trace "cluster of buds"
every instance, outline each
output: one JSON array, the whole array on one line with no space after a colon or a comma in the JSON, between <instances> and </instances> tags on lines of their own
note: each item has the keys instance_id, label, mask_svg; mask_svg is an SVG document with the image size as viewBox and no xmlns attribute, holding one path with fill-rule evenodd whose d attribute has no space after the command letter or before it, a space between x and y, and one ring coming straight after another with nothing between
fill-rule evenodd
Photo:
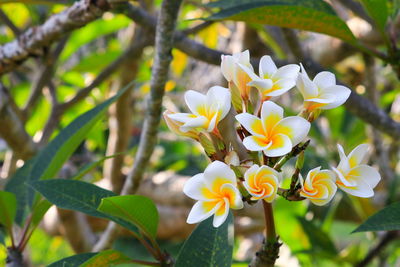
<instances>
[{"instance_id":1,"label":"cluster of buds","mask_svg":"<svg viewBox=\"0 0 400 267\"><path fill-rule=\"evenodd\" d=\"M310 170L304 180L301 174L304 160L304 151L310 141L306 139L312 122L318 117L322 110L331 109L342 105L350 95L350 89L336 84L335 74L325 71L319 73L311 80L302 65L291 64L277 68L270 56L263 56L260 61L258 76L254 71L248 51L231 55L222 56L221 70L230 87L212 86L206 95L190 90L185 93L185 101L191 113L174 113L166 110L164 117L170 129L179 135L191 138L199 142L212 162L207 167L204 172L191 177L184 186L184 194L197 201L188 216L187 223L197 223L214 215L213 224L216 228L225 221L230 209L243 209L243 202L254 203L259 200L271 203L279 195L289 200L302 200L309 199L314 205L326 205L334 196L338 187L349 194L360 197L370 197L374 195L373 189L381 179L380 174L370 166L366 165L368 149L368 144L361 144L346 156L342 147L338 145L340 163L329 170L322 170L320 166ZM283 108L271 101L295 87L304 97L304 104L298 115L285 117ZM290 189L279 188L282 181L282 167L289 159L297 157L295 170L291 178ZM235 116L237 123L232 123L222 131L218 127L222 120L233 121L226 118ZM237 133L234 139L228 138L224 131ZM242 154L234 149L241 149Z\"/></svg>"}]
</instances>

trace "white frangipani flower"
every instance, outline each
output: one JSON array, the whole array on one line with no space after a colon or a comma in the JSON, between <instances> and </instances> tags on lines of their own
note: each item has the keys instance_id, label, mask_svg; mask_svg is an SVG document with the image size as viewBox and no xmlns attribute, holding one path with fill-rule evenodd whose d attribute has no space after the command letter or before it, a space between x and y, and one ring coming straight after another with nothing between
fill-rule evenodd
<instances>
[{"instance_id":1,"label":"white frangipani flower","mask_svg":"<svg viewBox=\"0 0 400 267\"><path fill-rule=\"evenodd\" d=\"M311 111L315 109L330 109L335 108L343 104L348 98L351 92L350 88L340 85L336 85L336 79L334 74L330 72L326 71L321 72L316 75L312 81L311 81L302 65L301 66L301 72L298 76L296 85L303 97L305 102L304 105L307 110Z\"/></svg>"},{"instance_id":2,"label":"white frangipani flower","mask_svg":"<svg viewBox=\"0 0 400 267\"><path fill-rule=\"evenodd\" d=\"M379 172L374 168L370 166L366 165L367 160L368 146L367 144L361 144L352 150L348 156L345 154L342 146L338 144L338 149L340 158L340 162L337 168L331 167L336 172L337 176L336 183L342 190L352 195L360 197L368 198L374 195L373 187L374 189L381 179Z\"/></svg>"},{"instance_id":3,"label":"white frangipani flower","mask_svg":"<svg viewBox=\"0 0 400 267\"><path fill-rule=\"evenodd\" d=\"M264 154L269 157L275 157L282 156L290 152L294 146L301 142L308 134L310 127L310 123L306 120L298 116L292 116L283 118L283 109L276 104L270 101L265 101L262 106L261 111L261 119L249 113L243 113L236 115L236 118L245 129L253 135L244 138L243 143L246 148L251 151L264 151Z\"/></svg>"},{"instance_id":4,"label":"white frangipani flower","mask_svg":"<svg viewBox=\"0 0 400 267\"><path fill-rule=\"evenodd\" d=\"M277 194L279 184L281 179L281 175L277 171L270 167L264 165L260 167L256 163L246 171L244 175L244 180L243 184L246 189L252 196L251 200L256 200L263 199L270 203L274 200Z\"/></svg>"},{"instance_id":5,"label":"white frangipani flower","mask_svg":"<svg viewBox=\"0 0 400 267\"><path fill-rule=\"evenodd\" d=\"M296 81L300 68L297 64L291 64L287 65L277 68L275 64L270 56L264 56L260 59L259 70L259 76L255 75L252 69L244 65L240 64L239 65L249 76L252 80L247 85L256 87L262 94L262 100L268 100L272 97L279 96L283 94L291 89L296 85Z\"/></svg>"},{"instance_id":6,"label":"white frangipani flower","mask_svg":"<svg viewBox=\"0 0 400 267\"><path fill-rule=\"evenodd\" d=\"M214 86L209 89L206 95L200 93L192 90L187 91L185 94L185 101L192 113L180 113L166 114L169 118L183 124L180 127L180 131L187 132L194 129L201 128L209 132L217 131L217 124L226 116L230 109L231 105L231 94L228 89L220 86Z\"/></svg>"},{"instance_id":7,"label":"white frangipani flower","mask_svg":"<svg viewBox=\"0 0 400 267\"><path fill-rule=\"evenodd\" d=\"M223 75L228 82L232 82L238 88L241 95L243 99L249 99L249 93L250 87L248 84L251 80L248 74L239 67L239 64L253 70L253 68L250 62L250 55L248 50L239 53L235 53L232 55L221 55L221 70Z\"/></svg>"},{"instance_id":8,"label":"white frangipani flower","mask_svg":"<svg viewBox=\"0 0 400 267\"><path fill-rule=\"evenodd\" d=\"M320 206L324 205L331 201L337 190L337 187L335 183L336 177L335 173L330 170L321 170L320 166L309 171L304 182L300 173L300 182L302 187L300 192L300 196L307 198L314 204Z\"/></svg>"},{"instance_id":9,"label":"white frangipani flower","mask_svg":"<svg viewBox=\"0 0 400 267\"><path fill-rule=\"evenodd\" d=\"M229 208L236 209L241 209L243 206L242 198L237 186L236 176L229 166L222 162L218 161L214 161L205 169L204 173L197 174L191 178L185 183L183 191L186 195L193 199L197 200L190 212L188 217L187 222L191 224L197 223L206 219L213 215L214 215L213 223L214 227L218 227L224 223L229 213Z\"/></svg>"}]
</instances>

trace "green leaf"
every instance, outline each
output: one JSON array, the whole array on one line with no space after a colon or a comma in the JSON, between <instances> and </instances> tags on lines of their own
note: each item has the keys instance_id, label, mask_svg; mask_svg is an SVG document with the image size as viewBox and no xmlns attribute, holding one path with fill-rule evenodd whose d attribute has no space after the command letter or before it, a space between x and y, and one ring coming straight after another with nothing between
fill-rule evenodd
<instances>
[{"instance_id":1,"label":"green leaf","mask_svg":"<svg viewBox=\"0 0 400 267\"><path fill-rule=\"evenodd\" d=\"M152 238L156 238L159 217L157 209L153 201L146 197L138 195L125 195L123 196L119 196L104 198L101 202L98 210L105 213L125 220L134 224Z\"/></svg>"},{"instance_id":2,"label":"green leaf","mask_svg":"<svg viewBox=\"0 0 400 267\"><path fill-rule=\"evenodd\" d=\"M113 250L108 250L99 253L84 263L79 266L82 267L88 267L109 266L113 266L116 264L124 263L128 263L132 260L120 252Z\"/></svg>"},{"instance_id":3,"label":"green leaf","mask_svg":"<svg viewBox=\"0 0 400 267\"><path fill-rule=\"evenodd\" d=\"M32 213L32 217L31 228L35 228L37 227L48 210L52 205L52 203L51 203L45 199L42 199L37 203L33 209Z\"/></svg>"},{"instance_id":4,"label":"green leaf","mask_svg":"<svg viewBox=\"0 0 400 267\"><path fill-rule=\"evenodd\" d=\"M122 219L106 214L97 210L98 207L102 199L108 197L115 196L115 193L101 188L92 184L76 180L50 179L52 180L35 181L30 184L34 189L43 195L46 199L60 208L82 212L88 215L111 220L136 233L137 233L137 229L135 225Z\"/></svg>"},{"instance_id":5,"label":"green leaf","mask_svg":"<svg viewBox=\"0 0 400 267\"><path fill-rule=\"evenodd\" d=\"M372 18L381 31L384 33L387 20L387 19L389 15L387 4L387 0L360 0L364 6L367 11L367 12Z\"/></svg>"},{"instance_id":6,"label":"green leaf","mask_svg":"<svg viewBox=\"0 0 400 267\"><path fill-rule=\"evenodd\" d=\"M367 220L352 232L378 231L400 230L400 202L397 202L390 205L379 211L367 219Z\"/></svg>"},{"instance_id":7,"label":"green leaf","mask_svg":"<svg viewBox=\"0 0 400 267\"><path fill-rule=\"evenodd\" d=\"M12 193L4 191L0 191L0 224L3 224L6 228L11 229L12 226L14 221L15 215L16 217L17 203L16 196Z\"/></svg>"},{"instance_id":8,"label":"green leaf","mask_svg":"<svg viewBox=\"0 0 400 267\"><path fill-rule=\"evenodd\" d=\"M33 167L30 177L31 181L53 178L55 176L62 166L84 139L90 130L103 115L107 109L109 105L118 99L133 83L133 81L117 93L118 94L83 114L76 119L60 132L58 136L51 141L40 153L37 157L36 163Z\"/></svg>"},{"instance_id":9,"label":"green leaf","mask_svg":"<svg viewBox=\"0 0 400 267\"><path fill-rule=\"evenodd\" d=\"M330 255L337 255L337 251L335 246L333 242L327 233L324 232L318 227L311 222L307 220L303 217L297 217L303 228L311 244L312 248L313 251Z\"/></svg>"},{"instance_id":10,"label":"green leaf","mask_svg":"<svg viewBox=\"0 0 400 267\"><path fill-rule=\"evenodd\" d=\"M98 253L82 253L84 254L79 254L62 259L49 265L48 267L74 267L79 266L87 261L91 258L95 256Z\"/></svg>"},{"instance_id":11,"label":"green leaf","mask_svg":"<svg viewBox=\"0 0 400 267\"><path fill-rule=\"evenodd\" d=\"M5 246L6 246L5 241L5 231L3 226L1 224L0 227L0 244L4 245Z\"/></svg>"},{"instance_id":12,"label":"green leaf","mask_svg":"<svg viewBox=\"0 0 400 267\"><path fill-rule=\"evenodd\" d=\"M95 168L102 164L105 160L116 157L117 156L125 154L123 153L118 153L113 155L107 156L105 156L98 160L93 162L89 163L81 168L76 175L75 175L70 179L79 180L80 180L87 174Z\"/></svg>"},{"instance_id":13,"label":"green leaf","mask_svg":"<svg viewBox=\"0 0 400 267\"><path fill-rule=\"evenodd\" d=\"M212 7L219 7L223 9L219 12L214 14L207 18L207 20L225 20L244 21L248 23L266 24L283 27L300 29L315 32L322 33L342 39L350 43L355 43L356 39L344 21L339 18L328 4L322 0L284 0L280 1L274 0L242 0L238 1L234 0L224 0L212 3Z\"/></svg>"},{"instance_id":14,"label":"green leaf","mask_svg":"<svg viewBox=\"0 0 400 267\"><path fill-rule=\"evenodd\" d=\"M35 159L31 159L25 163L22 167L17 170L6 185L5 190L14 194L18 200L17 205L17 211L15 221L20 225L22 224L27 213L28 209L28 203L33 201L28 200L29 198L33 199L34 193L32 189L28 187L25 183L29 178Z\"/></svg>"},{"instance_id":15,"label":"green leaf","mask_svg":"<svg viewBox=\"0 0 400 267\"><path fill-rule=\"evenodd\" d=\"M233 243L234 239L233 234L233 217L230 211L228 218L220 227L216 228L212 226L213 217L211 217L201 223L197 226L183 246L177 258L175 267L185 267L189 266L194 267L230 267L232 260Z\"/></svg>"}]
</instances>

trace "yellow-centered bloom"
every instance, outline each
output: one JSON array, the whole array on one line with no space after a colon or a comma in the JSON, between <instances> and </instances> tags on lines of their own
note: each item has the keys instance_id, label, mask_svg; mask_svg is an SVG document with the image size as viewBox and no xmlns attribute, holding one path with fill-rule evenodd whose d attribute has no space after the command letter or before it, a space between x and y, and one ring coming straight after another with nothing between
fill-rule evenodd
<instances>
[{"instance_id":1,"label":"yellow-centered bloom","mask_svg":"<svg viewBox=\"0 0 400 267\"><path fill-rule=\"evenodd\" d=\"M294 116L283 118L283 109L276 104L270 101L265 101L262 106L261 113L261 119L251 114L245 113L238 114L236 118L240 123L251 135L243 139L243 143L246 148L251 151L264 151L264 154L269 157L275 157L282 156L291 151L293 147L302 141L308 134L310 127L310 123L306 120L298 116Z\"/></svg>"},{"instance_id":2,"label":"yellow-centered bloom","mask_svg":"<svg viewBox=\"0 0 400 267\"><path fill-rule=\"evenodd\" d=\"M300 180L302 188L301 187L300 196L307 198L314 204L320 206L324 205L331 201L337 190L337 187L335 183L335 173L329 170L321 170L320 166L309 171L304 182L300 174Z\"/></svg>"},{"instance_id":3,"label":"yellow-centered bloom","mask_svg":"<svg viewBox=\"0 0 400 267\"><path fill-rule=\"evenodd\" d=\"M311 111L317 109L323 109L323 110L335 108L343 104L348 98L351 92L349 88L340 85L336 85L336 79L334 74L330 72L324 71L317 74L312 81L311 81L302 65L301 66L301 72L298 76L296 84L304 99L304 106L307 110Z\"/></svg>"},{"instance_id":4,"label":"yellow-centered bloom","mask_svg":"<svg viewBox=\"0 0 400 267\"><path fill-rule=\"evenodd\" d=\"M245 180L243 184L246 189L252 196L251 200L256 200L263 199L270 203L275 199L280 181L280 174L275 170L269 167L264 165L260 167L258 165L254 165L246 171L244 175Z\"/></svg>"},{"instance_id":5,"label":"yellow-centered bloom","mask_svg":"<svg viewBox=\"0 0 400 267\"><path fill-rule=\"evenodd\" d=\"M352 150L348 156L344 153L342 146L338 144L338 149L340 158L340 162L337 168L331 168L336 172L337 176L336 183L340 189L352 195L360 197L368 198L374 195L373 187L374 189L381 179L379 172L374 168L370 166L366 165L367 160L368 146L367 144L361 144Z\"/></svg>"},{"instance_id":6,"label":"yellow-centered bloom","mask_svg":"<svg viewBox=\"0 0 400 267\"><path fill-rule=\"evenodd\" d=\"M215 131L218 124L227 114L229 112L231 105L231 96L229 89L219 86L214 86L209 89L206 95L200 93L192 90L187 91L185 94L185 101L192 113L176 113L166 115L171 119L182 124L179 129L182 132L187 132L196 129L203 129L209 132Z\"/></svg>"},{"instance_id":7,"label":"yellow-centered bloom","mask_svg":"<svg viewBox=\"0 0 400 267\"><path fill-rule=\"evenodd\" d=\"M204 173L197 174L188 180L185 185L183 190L186 195L197 201L190 211L187 222L191 224L200 222L214 215L213 223L214 227L220 227L226 219L229 213L229 208L236 209L241 209L243 206L241 195L237 187L236 175L225 163L218 161L214 161L205 169Z\"/></svg>"},{"instance_id":8,"label":"yellow-centered bloom","mask_svg":"<svg viewBox=\"0 0 400 267\"><path fill-rule=\"evenodd\" d=\"M245 66L251 70L254 70L250 62L250 55L248 50L230 55L221 55L221 70L223 75L227 81L234 84L238 89L243 99L249 99L249 92L251 87L247 84L252 80L247 73L243 69L238 66L240 65Z\"/></svg>"},{"instance_id":9,"label":"yellow-centered bloom","mask_svg":"<svg viewBox=\"0 0 400 267\"><path fill-rule=\"evenodd\" d=\"M260 91L263 100L267 100L273 97L279 96L283 94L291 89L296 85L296 81L300 68L297 64L291 64L287 65L277 68L275 64L270 56L264 56L260 59L259 70L259 76L256 75L251 68L248 67L239 63L239 66L247 73L251 80L247 85L256 87Z\"/></svg>"}]
</instances>

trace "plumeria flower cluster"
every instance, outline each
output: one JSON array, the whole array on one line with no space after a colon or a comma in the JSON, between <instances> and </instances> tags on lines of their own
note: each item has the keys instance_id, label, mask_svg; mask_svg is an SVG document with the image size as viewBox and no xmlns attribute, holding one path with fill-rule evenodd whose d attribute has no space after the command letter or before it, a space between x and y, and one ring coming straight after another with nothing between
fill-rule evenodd
<instances>
[{"instance_id":1,"label":"plumeria flower cluster","mask_svg":"<svg viewBox=\"0 0 400 267\"><path fill-rule=\"evenodd\" d=\"M345 192L354 196L367 198L375 195L373 190L381 179L379 172L373 167L367 165L368 144L362 144L346 155L342 147L338 145L340 164L330 169L323 169L319 166L310 170L304 178L301 174L304 160L304 152L310 141L306 140L312 123L323 110L335 108L343 104L350 95L350 88L336 84L334 73L325 71L319 73L311 80L302 65L291 64L277 67L270 56L263 56L260 60L258 73L255 72L250 62L250 56L248 51L235 54L222 56L221 70L228 83L228 88L213 86L204 94L190 90L185 93L185 101L191 113L176 113L166 110L164 117L170 129L177 134L194 139L200 143L212 162L207 167L204 172L191 177L184 186L184 193L196 201L187 219L187 223L197 223L213 216L213 226L218 227L225 222L230 209L240 209L244 207L244 202L253 203L259 200L271 204L279 195L289 200L301 201L307 198L313 204L321 206L330 202L339 188ZM275 102L277 97L291 90L296 87L305 101L297 116L285 116L283 108ZM282 167L289 159L297 157L295 170L291 178L290 188L281 188L282 176ZM219 127L222 120L230 116L237 122L223 127ZM236 132L235 138L228 138L230 132ZM241 154L233 148L242 149ZM234 120L227 120L228 124Z\"/></svg>"}]
</instances>

